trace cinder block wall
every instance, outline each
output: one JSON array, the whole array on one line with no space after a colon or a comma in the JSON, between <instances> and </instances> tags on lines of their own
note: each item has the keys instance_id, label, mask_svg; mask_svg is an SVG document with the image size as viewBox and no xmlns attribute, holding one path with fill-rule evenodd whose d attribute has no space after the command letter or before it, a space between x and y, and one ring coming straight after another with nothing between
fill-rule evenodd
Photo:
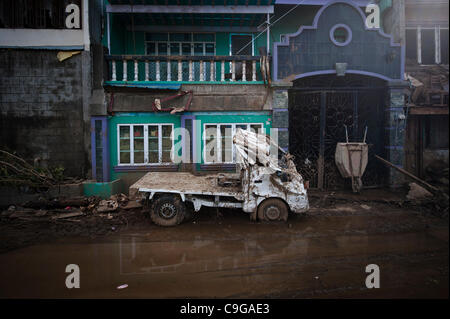
<instances>
[{"instance_id":1,"label":"cinder block wall","mask_svg":"<svg viewBox=\"0 0 450 319\"><path fill-rule=\"evenodd\" d=\"M62 62L57 61L57 51L47 50L8 50L0 50L0 148L14 151L30 161L40 157L42 165L53 166L63 166L66 170L66 174L72 176L85 176L89 166L89 162L84 146L84 134L82 87L82 55L78 54Z\"/></svg>"}]
</instances>

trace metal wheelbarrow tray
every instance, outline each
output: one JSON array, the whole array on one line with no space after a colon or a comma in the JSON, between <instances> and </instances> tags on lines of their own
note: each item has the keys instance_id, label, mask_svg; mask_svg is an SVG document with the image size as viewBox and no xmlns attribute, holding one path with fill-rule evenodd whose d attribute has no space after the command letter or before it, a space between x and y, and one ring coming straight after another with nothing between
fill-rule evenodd
<instances>
[{"instance_id":1,"label":"metal wheelbarrow tray","mask_svg":"<svg viewBox=\"0 0 450 319\"><path fill-rule=\"evenodd\" d=\"M362 182L361 178L366 168L368 160L368 146L365 142L361 143L337 143L335 157L335 162L337 166L339 171L344 178L352 178L352 186L353 192L359 193L362 188Z\"/></svg>"}]
</instances>

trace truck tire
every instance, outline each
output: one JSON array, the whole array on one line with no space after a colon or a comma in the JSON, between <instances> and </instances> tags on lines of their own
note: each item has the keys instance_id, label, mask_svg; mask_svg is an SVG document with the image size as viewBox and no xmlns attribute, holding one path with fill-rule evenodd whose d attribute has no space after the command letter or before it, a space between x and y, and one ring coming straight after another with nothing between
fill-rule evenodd
<instances>
[{"instance_id":1,"label":"truck tire","mask_svg":"<svg viewBox=\"0 0 450 319\"><path fill-rule=\"evenodd\" d=\"M166 227L175 226L179 224L183 221L185 217L186 209L185 205L178 196L168 195L163 195L155 200L154 200L150 214L151 220L157 225Z\"/></svg>"},{"instance_id":2,"label":"truck tire","mask_svg":"<svg viewBox=\"0 0 450 319\"><path fill-rule=\"evenodd\" d=\"M261 221L287 221L289 211L287 205L280 199L274 198L270 198L265 200L259 205L258 210L258 219Z\"/></svg>"}]
</instances>

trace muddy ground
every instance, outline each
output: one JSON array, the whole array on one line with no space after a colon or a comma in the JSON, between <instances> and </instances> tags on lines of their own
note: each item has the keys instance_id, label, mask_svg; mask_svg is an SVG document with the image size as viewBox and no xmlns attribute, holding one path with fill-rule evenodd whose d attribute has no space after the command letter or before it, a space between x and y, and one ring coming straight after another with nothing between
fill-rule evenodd
<instances>
[{"instance_id":1,"label":"muddy ground","mask_svg":"<svg viewBox=\"0 0 450 319\"><path fill-rule=\"evenodd\" d=\"M365 192L364 196L336 192L310 193L311 210L307 214L291 216L287 223L252 223L246 214L232 210L203 210L189 222L173 228L164 228L153 225L140 209L118 211L107 217L94 214L59 220L27 220L2 217L0 224L0 297L55 297L170 298L174 297L283 298L448 298L448 213L440 211L430 203L420 205L405 200L404 195L386 191L374 190ZM81 275L81 289L69 289L65 288L66 264L79 264ZM367 289L365 266L376 263L380 268L380 289ZM123 289L116 288L123 284L128 286Z\"/></svg>"}]
</instances>

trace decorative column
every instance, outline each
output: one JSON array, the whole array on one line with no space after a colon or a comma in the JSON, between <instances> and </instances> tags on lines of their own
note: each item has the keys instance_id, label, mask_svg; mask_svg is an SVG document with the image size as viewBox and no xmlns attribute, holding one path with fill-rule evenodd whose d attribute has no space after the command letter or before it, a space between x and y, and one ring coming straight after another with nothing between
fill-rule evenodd
<instances>
[{"instance_id":1,"label":"decorative column","mask_svg":"<svg viewBox=\"0 0 450 319\"><path fill-rule=\"evenodd\" d=\"M288 152L289 144L289 106L288 91L292 86L292 82L286 83L282 83L278 82L272 84L273 95L272 98L272 128L276 128L278 131L278 143L279 147Z\"/></svg>"},{"instance_id":2,"label":"decorative column","mask_svg":"<svg viewBox=\"0 0 450 319\"><path fill-rule=\"evenodd\" d=\"M397 81L392 81L388 83L388 96L385 111L385 158L396 166L403 168L405 161L405 153L404 151L406 131L406 122L405 105L404 90L407 86L407 81L399 80ZM390 187L399 187L406 181L403 174L392 168L388 168L388 178L387 182Z\"/></svg>"}]
</instances>

